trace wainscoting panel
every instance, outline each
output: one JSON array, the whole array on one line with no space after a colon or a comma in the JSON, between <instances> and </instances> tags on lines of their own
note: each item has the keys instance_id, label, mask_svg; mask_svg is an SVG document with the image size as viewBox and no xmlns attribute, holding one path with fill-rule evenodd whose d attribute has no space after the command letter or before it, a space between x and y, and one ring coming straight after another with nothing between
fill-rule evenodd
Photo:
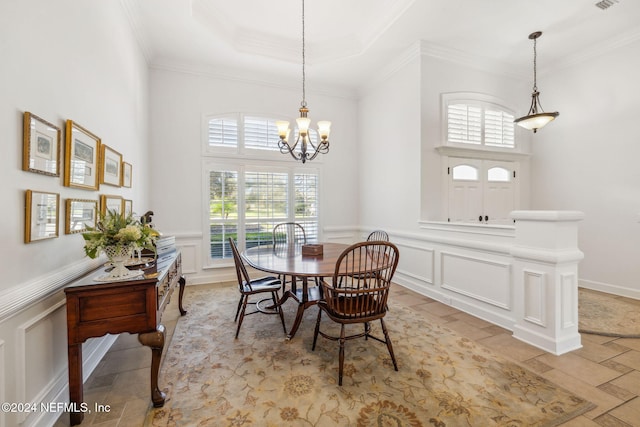
<instances>
[{"instance_id":1,"label":"wainscoting panel","mask_svg":"<svg viewBox=\"0 0 640 427\"><path fill-rule=\"evenodd\" d=\"M440 251L441 265L442 288L506 310L512 310L512 295L511 264L490 259L450 252Z\"/></svg>"},{"instance_id":2,"label":"wainscoting panel","mask_svg":"<svg viewBox=\"0 0 640 427\"><path fill-rule=\"evenodd\" d=\"M435 252L433 249L420 246L401 243L396 243L401 254L397 270L399 273L411 278L423 284L434 285L434 268Z\"/></svg>"},{"instance_id":3,"label":"wainscoting panel","mask_svg":"<svg viewBox=\"0 0 640 427\"><path fill-rule=\"evenodd\" d=\"M0 382L0 402L6 402L5 391L5 381L3 380L6 378L5 359L5 344L3 340L0 340L0 378L4 379ZM5 415L4 411L0 411L0 427L5 427Z\"/></svg>"},{"instance_id":4,"label":"wainscoting panel","mask_svg":"<svg viewBox=\"0 0 640 427\"><path fill-rule=\"evenodd\" d=\"M527 270L523 270L524 280L524 319L527 321L543 327L546 327L546 294L545 290L546 284L546 275L542 272Z\"/></svg>"},{"instance_id":5,"label":"wainscoting panel","mask_svg":"<svg viewBox=\"0 0 640 427\"><path fill-rule=\"evenodd\" d=\"M57 327L59 325L66 325L66 314L65 301L63 300L19 326L16 331L17 337L16 362L17 366L16 377L16 385L19 402L37 402L40 394L51 387L51 382L63 374L67 363L66 345L59 345L66 342L66 329ZM26 412L19 417L19 422L24 421Z\"/></svg>"},{"instance_id":6,"label":"wainscoting panel","mask_svg":"<svg viewBox=\"0 0 640 427\"><path fill-rule=\"evenodd\" d=\"M198 255L200 250L200 245L193 243L188 244L180 243L178 246L182 254L182 270L183 274L193 274L198 273L199 269L198 265L200 264Z\"/></svg>"}]
</instances>

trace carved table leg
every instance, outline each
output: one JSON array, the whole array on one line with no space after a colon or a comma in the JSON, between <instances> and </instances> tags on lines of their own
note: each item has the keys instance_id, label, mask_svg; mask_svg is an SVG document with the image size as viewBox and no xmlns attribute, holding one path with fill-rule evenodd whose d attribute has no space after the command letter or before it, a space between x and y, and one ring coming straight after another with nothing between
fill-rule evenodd
<instances>
[{"instance_id":1,"label":"carved table leg","mask_svg":"<svg viewBox=\"0 0 640 427\"><path fill-rule=\"evenodd\" d=\"M304 311L307 307L308 297L308 279L305 275L302 279L302 299L299 303L294 323L291 329L287 335L287 340L292 339L296 333L298 328L301 324Z\"/></svg>"},{"instance_id":2,"label":"carved table leg","mask_svg":"<svg viewBox=\"0 0 640 427\"><path fill-rule=\"evenodd\" d=\"M70 403L72 407L80 408L83 401L83 380L82 357L82 344L69 344L68 349L69 386ZM70 412L70 425L76 425L81 423L84 416L84 412Z\"/></svg>"},{"instance_id":3,"label":"carved table leg","mask_svg":"<svg viewBox=\"0 0 640 427\"><path fill-rule=\"evenodd\" d=\"M186 280L184 276L181 276L179 280L178 279L179 287L179 310L182 316L183 316L187 313L184 309L182 304L183 300L183 296L186 283Z\"/></svg>"},{"instance_id":4,"label":"carved table leg","mask_svg":"<svg viewBox=\"0 0 640 427\"><path fill-rule=\"evenodd\" d=\"M156 331L147 333L139 333L138 338L139 342L143 345L150 347L152 351L151 377L150 381L151 391L151 397L154 407L163 407L166 395L158 388L158 377L161 358L165 340L165 326L159 324Z\"/></svg>"}]
</instances>

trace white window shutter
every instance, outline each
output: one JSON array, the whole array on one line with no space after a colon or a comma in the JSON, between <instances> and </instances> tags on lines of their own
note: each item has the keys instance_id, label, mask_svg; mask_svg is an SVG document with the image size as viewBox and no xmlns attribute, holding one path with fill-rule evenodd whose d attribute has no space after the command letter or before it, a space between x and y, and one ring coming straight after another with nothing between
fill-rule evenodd
<instances>
[{"instance_id":1,"label":"white window shutter","mask_svg":"<svg viewBox=\"0 0 640 427\"><path fill-rule=\"evenodd\" d=\"M224 118L217 118L213 119L210 119L208 123L208 142L209 146L237 147L238 143L238 127L237 120Z\"/></svg>"},{"instance_id":2,"label":"white window shutter","mask_svg":"<svg viewBox=\"0 0 640 427\"><path fill-rule=\"evenodd\" d=\"M481 119L482 113L482 109L478 106L463 104L450 104L447 110L447 118L448 142L460 143L481 144L482 140L482 123Z\"/></svg>"}]
</instances>

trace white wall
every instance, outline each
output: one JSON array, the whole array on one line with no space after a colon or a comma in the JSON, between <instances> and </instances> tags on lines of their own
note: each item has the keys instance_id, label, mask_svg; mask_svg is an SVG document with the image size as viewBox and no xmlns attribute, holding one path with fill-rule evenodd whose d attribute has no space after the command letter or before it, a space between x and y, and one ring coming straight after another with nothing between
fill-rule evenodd
<instances>
[{"instance_id":1,"label":"white wall","mask_svg":"<svg viewBox=\"0 0 640 427\"><path fill-rule=\"evenodd\" d=\"M100 194L120 195L134 201L134 211L148 204L146 155L148 120L147 111L148 93L146 66L133 40L130 28L119 3L92 4L67 0L52 2L44 0L23 2L10 1L1 3L0 18L0 57L3 65L0 69L0 128L3 134L0 174L0 196L4 203L3 220L0 224L0 264L3 274L0 289L7 289L39 276L48 274L84 257L82 236L64 234L64 208L59 211L59 238L27 244L23 244L25 189L60 193L62 206L66 198L98 199ZM63 174L59 177L49 177L21 170L22 160L22 113L28 111L62 128L62 147L64 147L64 124L67 119L71 119L100 137L104 143L121 153L124 159L133 165L133 188L127 189L104 185L97 192L63 187Z\"/></svg>"},{"instance_id":2,"label":"white wall","mask_svg":"<svg viewBox=\"0 0 640 427\"><path fill-rule=\"evenodd\" d=\"M297 117L301 94L298 80L285 84L267 83L257 70L251 80L242 80L216 74L214 69L192 72L177 71L167 67L151 69L150 92L151 139L153 148L149 154L153 165L150 172L152 209L155 213L154 225L165 234L174 235L183 251L183 270L187 275L188 283L219 281L232 279L234 272L227 269L223 272L203 269L206 264L203 230L205 212L203 202L204 195L202 170L203 120L204 115L240 112L289 117L291 121ZM327 94L307 90L307 101L312 122L323 119L332 121L330 151L299 167L320 168L321 180L321 228L357 224L359 198L357 176L358 167L356 102L353 98L338 92ZM294 162L289 155L277 154L277 161Z\"/></svg>"},{"instance_id":3,"label":"white wall","mask_svg":"<svg viewBox=\"0 0 640 427\"><path fill-rule=\"evenodd\" d=\"M637 130L640 86L637 71L640 67L640 40L609 52L599 57L578 63L571 67L538 76L543 106L549 111L560 111L559 117L533 137L532 147L533 207L540 209L575 209L585 213L585 220L581 223L579 246L586 256L580 266L581 285L587 287L640 298L640 172L639 163L640 149Z\"/></svg>"},{"instance_id":4,"label":"white wall","mask_svg":"<svg viewBox=\"0 0 640 427\"><path fill-rule=\"evenodd\" d=\"M421 119L422 151L421 175L423 186L421 194L421 220L446 221L443 193L445 189L443 185L444 170L441 156L435 148L446 144L446 130L442 125L442 93L465 92L489 95L505 106L524 114L530 102L523 82L509 74L509 70L498 64L477 66L472 59L465 61L453 61L431 56L428 52L421 56ZM520 188L520 204L517 209L529 209L529 187L527 179L529 171L528 159L522 156L520 163L522 174L518 177ZM530 136L528 132L523 132L516 128L517 152L528 153Z\"/></svg>"},{"instance_id":5,"label":"white wall","mask_svg":"<svg viewBox=\"0 0 640 427\"><path fill-rule=\"evenodd\" d=\"M84 256L82 236L64 234L65 200L71 198L98 200L100 194L119 195L132 200L136 211L148 204L148 172L146 155L148 134L148 94L147 67L134 39L127 19L119 2L82 2L70 0L39 0L0 2L0 121L2 153L0 157L0 198L3 202L3 219L0 223L0 269L2 276L0 292L0 395L5 402L67 402L66 316L62 286L71 279L98 265ZM101 185L99 192L63 187L63 172L58 178L22 171L22 114L28 111L62 128L62 146L64 146L64 121L71 119L100 137L104 143L121 153L126 161L133 165L133 188L127 189ZM60 193L59 237L27 244L23 242L25 215L25 193L27 189ZM23 425L45 425L58 415L34 413L28 415ZM20 415L0 413L0 425L17 425ZM85 363L91 356L105 340L94 340L85 346Z\"/></svg>"},{"instance_id":6,"label":"white wall","mask_svg":"<svg viewBox=\"0 0 640 427\"><path fill-rule=\"evenodd\" d=\"M360 162L359 189L361 196L361 208L360 223L366 227L386 229L416 229L420 215L420 141L420 59L415 49L393 59L401 61L393 73L378 80L368 87L359 104Z\"/></svg>"}]
</instances>

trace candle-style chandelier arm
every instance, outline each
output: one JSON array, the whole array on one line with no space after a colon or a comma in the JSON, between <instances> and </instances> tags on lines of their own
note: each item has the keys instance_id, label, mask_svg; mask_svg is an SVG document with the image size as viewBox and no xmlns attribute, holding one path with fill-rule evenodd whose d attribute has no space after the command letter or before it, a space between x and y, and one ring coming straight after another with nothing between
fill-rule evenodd
<instances>
[{"instance_id":1,"label":"candle-style chandelier arm","mask_svg":"<svg viewBox=\"0 0 640 427\"><path fill-rule=\"evenodd\" d=\"M327 138L323 138L318 146L314 145L308 135L301 135L299 134L294 144L291 145L287 142L286 135L283 139L282 135L278 142L278 146L282 154L288 153L296 160L301 160L303 164L308 160L310 161L316 158L318 154L326 154L329 150L329 142ZM300 143L300 151L296 154L296 148ZM309 145L313 149L309 152L308 150Z\"/></svg>"}]
</instances>

